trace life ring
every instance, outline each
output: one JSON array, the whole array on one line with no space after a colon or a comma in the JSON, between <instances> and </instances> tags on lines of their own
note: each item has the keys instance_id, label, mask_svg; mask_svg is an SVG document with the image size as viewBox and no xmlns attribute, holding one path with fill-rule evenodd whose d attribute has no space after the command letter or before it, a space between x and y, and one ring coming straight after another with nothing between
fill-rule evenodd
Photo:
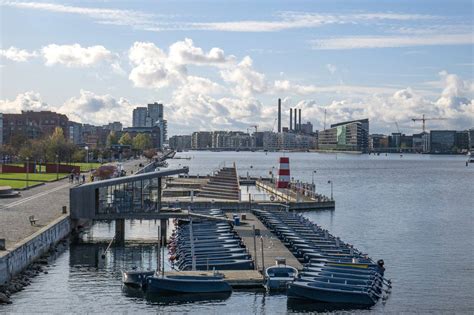
<instances>
[{"instance_id":1,"label":"life ring","mask_svg":"<svg viewBox=\"0 0 474 315\"><path fill-rule=\"evenodd\" d=\"M270 197L270 201L275 201L275 198L272 194Z\"/></svg>"}]
</instances>

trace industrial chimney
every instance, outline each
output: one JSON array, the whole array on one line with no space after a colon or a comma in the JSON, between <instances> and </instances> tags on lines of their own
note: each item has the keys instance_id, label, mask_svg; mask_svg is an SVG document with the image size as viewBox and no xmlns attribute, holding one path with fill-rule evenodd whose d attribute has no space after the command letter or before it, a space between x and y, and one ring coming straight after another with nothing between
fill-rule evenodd
<instances>
[{"instance_id":1,"label":"industrial chimney","mask_svg":"<svg viewBox=\"0 0 474 315\"><path fill-rule=\"evenodd\" d=\"M299 120L298 127L298 131L301 131L301 107L299 110Z\"/></svg>"},{"instance_id":2,"label":"industrial chimney","mask_svg":"<svg viewBox=\"0 0 474 315\"><path fill-rule=\"evenodd\" d=\"M293 111L291 107L290 110L290 120L289 131L292 131L293 126L293 122L292 119L293 119L292 115Z\"/></svg>"},{"instance_id":3,"label":"industrial chimney","mask_svg":"<svg viewBox=\"0 0 474 315\"><path fill-rule=\"evenodd\" d=\"M279 97L278 102L278 133L282 132L281 131L281 100Z\"/></svg>"},{"instance_id":4,"label":"industrial chimney","mask_svg":"<svg viewBox=\"0 0 474 315\"><path fill-rule=\"evenodd\" d=\"M294 108L294 131L297 131L297 110L298 109Z\"/></svg>"}]
</instances>

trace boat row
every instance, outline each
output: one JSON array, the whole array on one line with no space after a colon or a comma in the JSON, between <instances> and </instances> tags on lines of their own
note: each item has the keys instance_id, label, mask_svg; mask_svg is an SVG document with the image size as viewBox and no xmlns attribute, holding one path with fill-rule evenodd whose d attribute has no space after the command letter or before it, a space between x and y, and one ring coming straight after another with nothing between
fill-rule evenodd
<instances>
[{"instance_id":1,"label":"boat row","mask_svg":"<svg viewBox=\"0 0 474 315\"><path fill-rule=\"evenodd\" d=\"M339 239L301 215L282 211L253 210L254 214L261 220L264 225L276 235L301 262L305 263L304 267L288 285L287 293L290 298L309 300L317 302L370 306L375 304L381 298L387 297L391 287L390 281L384 278L384 263L382 259L375 263L368 255L362 253L349 244L343 242Z\"/></svg>"},{"instance_id":2,"label":"boat row","mask_svg":"<svg viewBox=\"0 0 474 315\"><path fill-rule=\"evenodd\" d=\"M176 269L183 270L247 270L254 269L254 262L243 243L241 239L233 229L232 225L227 222L204 220L197 221L189 220L178 220L176 228L172 235L168 248L170 255L170 260ZM220 210L211 210L210 214L217 217L225 217Z\"/></svg>"}]
</instances>

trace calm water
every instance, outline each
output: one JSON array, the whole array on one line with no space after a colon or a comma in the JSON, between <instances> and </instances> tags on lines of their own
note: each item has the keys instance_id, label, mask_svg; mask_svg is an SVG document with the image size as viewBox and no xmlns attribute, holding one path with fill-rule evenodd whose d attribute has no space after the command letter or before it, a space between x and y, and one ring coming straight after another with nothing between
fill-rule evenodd
<instances>
[{"instance_id":1,"label":"calm water","mask_svg":"<svg viewBox=\"0 0 474 315\"><path fill-rule=\"evenodd\" d=\"M336 211L305 213L308 217L376 259L384 258L387 269L386 276L394 281L392 293L386 304L379 303L370 310L359 310L355 312L434 312L474 313L474 166L465 167L465 157L413 155L366 156L338 154L289 153L291 176L311 182L313 169L318 172L313 176L319 192L330 196L329 180L334 181L334 196L336 200ZM31 286L14 296L14 304L0 307L0 312L89 312L93 313L132 312L168 312L202 314L242 313L279 314L321 310L313 305L294 305L283 295L267 295L260 291L253 292L237 291L225 300L177 302L150 301L121 290L120 270L134 265L155 268L156 249L150 245L136 246L113 250L107 254L105 261L99 259L103 245L73 245L70 249L59 255L49 273L36 278ZM170 166L189 165L192 174L206 174L222 166L224 161L229 165L235 161L242 176L248 171L253 175L267 176L273 165L277 168L278 153L218 152L185 152L180 156L190 156L192 160L170 160ZM157 226L154 221L127 222L127 238L148 239L156 237ZM102 223L94 226L89 237L100 238L112 236L114 229L113 224Z\"/></svg>"}]
</instances>

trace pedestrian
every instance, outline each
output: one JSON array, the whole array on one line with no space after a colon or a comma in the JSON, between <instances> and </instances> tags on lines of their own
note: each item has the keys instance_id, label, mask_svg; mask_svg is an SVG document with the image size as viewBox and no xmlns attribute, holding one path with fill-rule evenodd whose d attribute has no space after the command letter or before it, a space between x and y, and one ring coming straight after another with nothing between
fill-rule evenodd
<instances>
[{"instance_id":1,"label":"pedestrian","mask_svg":"<svg viewBox=\"0 0 474 315\"><path fill-rule=\"evenodd\" d=\"M80 183L79 173L76 173L75 176L76 183L80 184L78 183Z\"/></svg>"},{"instance_id":2,"label":"pedestrian","mask_svg":"<svg viewBox=\"0 0 474 315\"><path fill-rule=\"evenodd\" d=\"M72 183L73 183L74 179L74 174L72 171L69 177L69 182Z\"/></svg>"},{"instance_id":3,"label":"pedestrian","mask_svg":"<svg viewBox=\"0 0 474 315\"><path fill-rule=\"evenodd\" d=\"M91 182L94 182L94 175L91 175Z\"/></svg>"},{"instance_id":4,"label":"pedestrian","mask_svg":"<svg viewBox=\"0 0 474 315\"><path fill-rule=\"evenodd\" d=\"M84 173L82 176L82 183L85 183L86 182L86 178Z\"/></svg>"}]
</instances>

